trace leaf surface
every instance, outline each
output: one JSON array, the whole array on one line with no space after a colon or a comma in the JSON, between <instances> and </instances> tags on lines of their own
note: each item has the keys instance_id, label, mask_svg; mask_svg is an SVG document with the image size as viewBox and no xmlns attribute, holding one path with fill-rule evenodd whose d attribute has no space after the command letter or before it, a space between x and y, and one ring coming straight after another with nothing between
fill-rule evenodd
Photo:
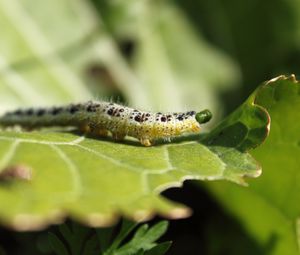
<instances>
[{"instance_id":1,"label":"leaf surface","mask_svg":"<svg viewBox=\"0 0 300 255\"><path fill-rule=\"evenodd\" d=\"M184 207L162 197L158 194L167 188L181 185L183 181L189 179L210 180L225 179L241 183L245 175L254 177L259 175L260 168L256 161L248 154L240 152L233 148L226 148L219 146L208 147L195 140L159 145L148 148L140 146L138 142L130 141L123 143L115 143L110 140L101 140L79 136L75 134L49 131L27 133L23 132L0 131L0 147L1 169L17 166L21 166L32 170L32 179L28 181L21 181L17 179L0 184L0 199L2 207L0 214L2 221L19 229L38 228L50 222L54 222L67 215L94 226L103 226L111 224L118 213L139 220L144 220L150 217L154 212L173 218L185 217L189 214L188 210Z\"/></svg>"},{"instance_id":2,"label":"leaf surface","mask_svg":"<svg viewBox=\"0 0 300 255\"><path fill-rule=\"evenodd\" d=\"M154 212L172 218L186 217L190 213L185 207L161 197L159 193L168 188L182 185L183 181L188 179L209 180L216 180L225 179L244 185L244 176L257 177L260 173L260 165L245 151L264 140L268 132L268 115L264 110L254 104L250 99L219 125L215 130L203 137L189 137L165 144L164 143L148 148L139 145L137 141L129 140L122 143L116 143L109 139L101 140L96 138L79 136L75 133L55 132L50 130L27 132L0 131L0 145L1 169L19 166L32 170L32 179L28 181L13 180L0 186L0 200L3 207L0 216L3 222L18 229L39 228L51 222L56 222L66 215L94 226L103 226L111 224L119 214L138 220L147 220ZM235 122L244 127L242 133L237 132ZM234 137L234 143L227 141L229 135Z\"/></svg>"},{"instance_id":3,"label":"leaf surface","mask_svg":"<svg viewBox=\"0 0 300 255\"><path fill-rule=\"evenodd\" d=\"M300 193L299 149L300 133L299 134L300 126L299 122L300 116L300 99L299 95L300 87L294 76L287 77L282 76L271 80L260 87L253 96L257 104L267 109L271 117L271 129L270 136L263 145L256 149L251 153L262 164L263 172L262 176L257 180L251 183L250 187L246 189L227 183L211 183L207 186L227 208L231 212L238 217L241 223L255 240L259 243L264 254L299 254L299 227L300 205L299 201Z\"/></svg>"},{"instance_id":4,"label":"leaf surface","mask_svg":"<svg viewBox=\"0 0 300 255\"><path fill-rule=\"evenodd\" d=\"M228 180L244 185L244 176L257 177L260 173L260 166L246 151L262 142L267 134L268 116L266 112L249 100L238 111L208 136L182 138L168 144L161 143L149 148L141 147L137 141L129 139L121 143L90 137L84 137L74 132L48 129L30 132L0 131L0 171L17 173L21 171L30 174L29 180L18 178L18 174L11 178L0 178L0 222L19 230L38 229L52 223L60 222L67 216L93 226L110 226L120 215L138 220L146 220L154 214L159 214L171 218L187 217L190 212L186 207L163 198L159 193L168 188L182 185L183 181L188 179L207 180ZM44 16L38 13L39 7L32 0L14 1L0 1L0 21L4 38L0 43L0 110L22 106L83 100L91 96L87 88L83 85L82 78L73 70L73 66L61 55L58 49L66 47L82 38L97 25L87 4L79 0L51 1L47 3L48 14ZM97 41L97 51L101 52L104 63L114 76L123 81L124 93L131 103L141 98L133 96L140 84L118 53L111 38L104 34L104 42ZM52 8L61 10L61 29L53 29L48 17L53 17ZM224 139L224 134L230 134L234 141ZM67 41L61 41L61 33L68 36ZM241 123L242 129L236 129L236 123ZM70 32L70 22L73 26ZM185 58L181 63L187 63ZM69 10L69 15L64 14Z\"/></svg>"}]
</instances>

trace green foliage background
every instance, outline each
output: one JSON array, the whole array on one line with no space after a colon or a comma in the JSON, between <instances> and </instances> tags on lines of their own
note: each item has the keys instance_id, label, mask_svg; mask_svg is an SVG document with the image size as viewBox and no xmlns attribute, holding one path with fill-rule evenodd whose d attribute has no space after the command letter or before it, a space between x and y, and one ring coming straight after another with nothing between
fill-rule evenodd
<instances>
[{"instance_id":1,"label":"green foliage background","mask_svg":"<svg viewBox=\"0 0 300 255\"><path fill-rule=\"evenodd\" d=\"M152 110L175 110L212 108L215 123L242 103L256 88L263 81L284 73L299 74L300 60L300 3L296 0L239 1L235 0L188 1L94 0L58 0L48 1L26 0L0 0L0 25L1 29L0 52L0 107L1 112L19 105L47 105L88 99L92 96L114 99L127 102L136 107ZM200 189L194 190L193 199L200 203L213 200L219 203L218 211L222 216L222 226L208 224L205 229L198 229L194 242L200 245L190 253L219 254L299 254L299 154L298 150L299 86L289 80L277 84L275 89L266 90L255 99L270 112L272 120L270 137L264 145L254 150L253 154L263 167L262 177L251 181L249 189L226 183L208 183ZM213 206L208 206L206 215L194 219L195 223L203 221L214 222ZM189 247L192 239L175 244L170 254L179 254L180 246ZM202 188L206 190L204 202L200 200ZM225 231L230 228L229 234Z\"/></svg>"}]
</instances>

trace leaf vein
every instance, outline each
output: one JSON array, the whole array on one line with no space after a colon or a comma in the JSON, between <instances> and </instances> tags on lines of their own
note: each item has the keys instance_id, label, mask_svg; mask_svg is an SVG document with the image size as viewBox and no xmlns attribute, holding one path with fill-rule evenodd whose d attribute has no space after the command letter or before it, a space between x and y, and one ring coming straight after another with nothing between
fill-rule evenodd
<instances>
[{"instance_id":1,"label":"leaf vein","mask_svg":"<svg viewBox=\"0 0 300 255\"><path fill-rule=\"evenodd\" d=\"M59 156L66 164L68 167L73 178L74 187L74 191L77 196L81 194L83 190L82 184L80 179L79 170L78 168L71 159L71 158L66 155L58 146L51 144L53 145L49 145Z\"/></svg>"},{"instance_id":2,"label":"leaf vein","mask_svg":"<svg viewBox=\"0 0 300 255\"><path fill-rule=\"evenodd\" d=\"M76 146L93 154L98 156L99 157L109 161L116 165L123 167L125 166L126 167L134 171L139 173L141 172L141 168L136 167L132 165L119 161L113 158L103 154L97 151L82 145L78 144L74 144L74 146Z\"/></svg>"},{"instance_id":3,"label":"leaf vein","mask_svg":"<svg viewBox=\"0 0 300 255\"><path fill-rule=\"evenodd\" d=\"M20 141L19 140L15 140L11 145L6 154L2 158L0 162L0 172L3 168L7 167L6 166L12 158L15 153L17 148L20 143Z\"/></svg>"}]
</instances>

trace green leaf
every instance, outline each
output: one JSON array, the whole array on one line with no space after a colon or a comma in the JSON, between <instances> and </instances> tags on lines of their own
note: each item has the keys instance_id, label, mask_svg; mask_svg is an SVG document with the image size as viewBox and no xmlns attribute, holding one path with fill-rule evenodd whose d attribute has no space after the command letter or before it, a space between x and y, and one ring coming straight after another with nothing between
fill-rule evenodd
<instances>
[{"instance_id":1,"label":"green leaf","mask_svg":"<svg viewBox=\"0 0 300 255\"><path fill-rule=\"evenodd\" d=\"M58 227L58 228L60 232L66 240L68 243L72 243L73 239L73 234L72 232L67 224L60 224Z\"/></svg>"},{"instance_id":2,"label":"green leaf","mask_svg":"<svg viewBox=\"0 0 300 255\"><path fill-rule=\"evenodd\" d=\"M2 180L0 184L0 204L5 210L0 210L0 222L19 230L39 229L51 223L59 222L67 216L92 226L111 226L121 215L139 221L148 219L156 214L171 218L187 217L191 213L185 206L171 201L161 196L160 192L168 188L181 186L183 181L192 179L203 180L228 180L243 184L245 176L256 177L260 172L260 167L256 161L235 144L244 143L243 150L247 149L247 141L252 141L251 147L260 144L266 135L266 113L254 105L248 105L243 114L253 119L253 123L245 122L247 137L241 136L236 129L230 132L236 142L201 144L202 137L185 137L168 144L161 143L150 148L144 148L137 142L129 139L118 144L109 139L103 140L93 137L84 137L72 132L60 129L48 129L32 132L0 131L0 170L19 169L32 173L30 180L15 179L8 181ZM5 38L0 43L0 58L6 59L0 77L0 110L37 103L46 104L84 99L91 96L78 75L57 48L70 46L60 41L61 33L68 35L76 42L86 36L80 33L91 31L97 24L87 4L81 1L59 0L47 2L47 9L63 11L60 16L63 21L60 29L53 31L52 23L55 11L50 19L48 15L40 15L39 6L30 0L22 1L2 1L0 5L0 22L6 30L1 32ZM140 87L138 80L130 71L124 60L115 48L112 39L103 30L100 37L105 41L104 46L96 39L95 48L107 53L104 64L124 86L123 92L128 100L136 104L143 98L136 95L136 87ZM175 10L164 7L162 15L168 24L168 15L179 15ZM26 59L31 59L34 67L20 68ZM220 134L215 132L207 138L204 142L209 141ZM186 59L181 61L179 66L185 65ZM254 130L258 129L263 131L260 135ZM70 15L64 15L69 9ZM143 95L149 94L146 90Z\"/></svg>"},{"instance_id":3,"label":"green leaf","mask_svg":"<svg viewBox=\"0 0 300 255\"><path fill-rule=\"evenodd\" d=\"M118 248L119 246L124 240L132 231L137 225L137 223L124 219L123 218L121 230L115 238L111 246L107 250L105 254L108 254ZM100 230L96 232L100 234L97 235L102 237L100 240L101 248L103 251L106 250L106 246L108 245L108 240L105 240L103 237L103 229Z\"/></svg>"},{"instance_id":4,"label":"green leaf","mask_svg":"<svg viewBox=\"0 0 300 255\"><path fill-rule=\"evenodd\" d=\"M219 114L221 108L216 94L216 89L233 87L239 79L239 69L230 57L207 42L199 32L194 30L193 26L183 12L171 1L159 1L154 3L146 1L132 0L120 0L113 4L108 1L91 0L97 8L100 16L110 35L120 45L128 42L132 44L132 53L127 60L131 64L126 77L123 77L122 82L129 81L129 76L135 77L130 81L131 93L127 99L137 107L145 109L161 111L166 110L180 110L184 108L199 109L206 107ZM134 84L138 80L138 87ZM122 74L127 73L123 70ZM183 48L185 50L177 50Z\"/></svg>"},{"instance_id":5,"label":"green leaf","mask_svg":"<svg viewBox=\"0 0 300 255\"><path fill-rule=\"evenodd\" d=\"M231 147L236 149L242 152L245 152L258 146L261 142L265 140L269 132L270 117L267 111L262 107L256 103L254 96L250 96L247 101L237 109L218 125L214 130L204 137L203 142L211 146L219 146L224 148Z\"/></svg>"},{"instance_id":6,"label":"green leaf","mask_svg":"<svg viewBox=\"0 0 300 255\"><path fill-rule=\"evenodd\" d=\"M167 229L168 225L168 221L162 221L153 226L154 227L149 228L147 224L142 225L137 231L132 239L127 243L120 248L113 252L113 254L120 255L128 255L137 253L141 250L146 251L153 248L157 244L153 243L158 239L164 234Z\"/></svg>"},{"instance_id":7,"label":"green leaf","mask_svg":"<svg viewBox=\"0 0 300 255\"><path fill-rule=\"evenodd\" d=\"M82 255L97 255L95 254L99 255L100 253L98 249L98 240L96 235L93 235L93 236L89 238L86 242L84 248L83 246L83 250Z\"/></svg>"},{"instance_id":8,"label":"green leaf","mask_svg":"<svg viewBox=\"0 0 300 255\"><path fill-rule=\"evenodd\" d=\"M80 255L78 254L90 255L99 254L98 239L96 233L89 228L80 225L74 222L66 222L66 223L59 225L57 228L60 233L61 238L51 233L50 237L53 239L53 236L57 238L54 239L56 245L50 245L53 246L59 247L64 246L65 242L71 255Z\"/></svg>"},{"instance_id":9,"label":"green leaf","mask_svg":"<svg viewBox=\"0 0 300 255\"><path fill-rule=\"evenodd\" d=\"M137 253L133 253L131 254L138 255L143 255L144 253L144 251L142 249L136 252ZM128 253L128 255L129 255L129 254Z\"/></svg>"},{"instance_id":10,"label":"green leaf","mask_svg":"<svg viewBox=\"0 0 300 255\"><path fill-rule=\"evenodd\" d=\"M141 10L135 30L137 39L139 43L136 54L133 58L133 67L137 77L142 81L143 90L147 92L147 99L152 103L151 108L155 110L182 109L186 107L193 109L201 109L205 107L217 112L220 108L215 89L224 85L228 87L236 83L239 76L238 69L234 62L226 55L217 49L208 44L198 31L198 34L192 27L184 13L170 1L162 1L155 4L147 3ZM183 48L186 50L177 50Z\"/></svg>"},{"instance_id":11,"label":"green leaf","mask_svg":"<svg viewBox=\"0 0 300 255\"><path fill-rule=\"evenodd\" d=\"M255 103L266 109L269 113L271 117L271 128L270 135L263 145L253 151L252 154L262 163L263 173L259 179L251 183L250 187L246 189L226 183L210 183L208 187L226 207L229 211L237 217L249 233L258 243L265 254L298 254L299 250L299 228L300 206L299 200L300 192L299 157L300 125L298 120L300 119L300 99L299 95L300 87L294 76L287 77L282 76L273 79L259 87L252 96Z\"/></svg>"},{"instance_id":12,"label":"green leaf","mask_svg":"<svg viewBox=\"0 0 300 255\"><path fill-rule=\"evenodd\" d=\"M3 222L18 229L33 229L38 228L62 218L67 214L73 218L94 226L105 226L113 223L118 213L137 220L147 220L154 212L172 218L186 217L189 213L183 206L168 200L160 196L159 192L168 188L181 185L182 181L189 179L209 180L224 179L242 183L244 176L258 176L260 172L260 167L249 154L242 153L235 149L218 146L207 147L195 140L150 147L150 148L141 147L135 142L115 143L109 140L103 140L81 137L74 134L49 131L25 132L0 131L0 153L1 163L0 168L7 168L13 166L20 166L32 169L33 175L31 180L25 182L16 180L10 185L0 185L0 201L4 209L0 215Z\"/></svg>"},{"instance_id":13,"label":"green leaf","mask_svg":"<svg viewBox=\"0 0 300 255\"><path fill-rule=\"evenodd\" d=\"M143 238L143 242L147 243L151 243L155 241L161 237L166 231L168 227L168 222L166 221L161 221L152 227L148 230L146 235Z\"/></svg>"},{"instance_id":14,"label":"green leaf","mask_svg":"<svg viewBox=\"0 0 300 255\"><path fill-rule=\"evenodd\" d=\"M71 222L72 230L72 234L69 238L70 240L69 244L71 252L72 255L79 255L81 254L81 250L84 248L85 244L85 240L88 235L90 231L91 230L78 224L74 222Z\"/></svg>"},{"instance_id":15,"label":"green leaf","mask_svg":"<svg viewBox=\"0 0 300 255\"><path fill-rule=\"evenodd\" d=\"M168 241L166 242L165 242L158 244L154 247L151 249L145 252L145 255L162 255L166 253L170 247L172 243L173 242Z\"/></svg>"},{"instance_id":16,"label":"green leaf","mask_svg":"<svg viewBox=\"0 0 300 255\"><path fill-rule=\"evenodd\" d=\"M110 227L106 228L96 229L96 233L98 240L98 241L100 244L100 250L102 253L107 250L109 248L113 233L113 227Z\"/></svg>"},{"instance_id":17,"label":"green leaf","mask_svg":"<svg viewBox=\"0 0 300 255\"><path fill-rule=\"evenodd\" d=\"M298 247L300 247L300 219L299 217L296 221L296 231L297 239Z\"/></svg>"},{"instance_id":18,"label":"green leaf","mask_svg":"<svg viewBox=\"0 0 300 255\"><path fill-rule=\"evenodd\" d=\"M59 48L71 44L75 40L79 40L85 37L94 25L90 18L85 19L84 13L87 11L87 6L81 6L82 10L79 12L80 3L76 0L73 5L70 1L50 1L42 5L31 0L22 1L1 1L0 6L0 19L2 39L0 43L0 67L1 71L0 82L0 94L1 108L9 108L17 105L22 106L32 104L34 102L41 105L78 100L84 100L90 98L91 94L83 84L82 80L64 60L57 53ZM49 17L58 17L60 11L62 14L59 24L60 30L53 29L53 21L49 22ZM47 10L47 15L41 15L41 6L43 10ZM61 37L61 34L63 30L66 36Z\"/></svg>"},{"instance_id":19,"label":"green leaf","mask_svg":"<svg viewBox=\"0 0 300 255\"><path fill-rule=\"evenodd\" d=\"M144 224L140 226L136 232L133 238L133 240L136 240L144 236L149 228L149 225L148 224Z\"/></svg>"},{"instance_id":20,"label":"green leaf","mask_svg":"<svg viewBox=\"0 0 300 255\"><path fill-rule=\"evenodd\" d=\"M48 232L48 237L49 243L52 249L55 253L55 254L60 255L69 255L69 253L63 242L54 234L50 232L49 234Z\"/></svg>"}]
</instances>

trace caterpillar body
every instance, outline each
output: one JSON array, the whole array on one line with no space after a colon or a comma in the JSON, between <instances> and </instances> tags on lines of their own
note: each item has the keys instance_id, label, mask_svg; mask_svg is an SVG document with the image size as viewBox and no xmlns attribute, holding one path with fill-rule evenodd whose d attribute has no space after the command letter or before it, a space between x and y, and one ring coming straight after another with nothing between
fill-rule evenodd
<instances>
[{"instance_id":1,"label":"caterpillar body","mask_svg":"<svg viewBox=\"0 0 300 255\"><path fill-rule=\"evenodd\" d=\"M73 126L78 128L84 132L90 132L96 135L107 136L110 132L115 140L121 140L126 136L130 136L138 139L143 146L151 146L153 141L160 138L167 139L187 133L194 133L200 131L200 124L204 123L210 120L212 116L210 110L205 110L198 113L194 111L171 113L156 113L146 112L123 106L115 103L95 101L89 101L85 103L71 104L64 106L58 106L46 108L34 108L18 109L7 113L0 117L0 125L5 127L18 125L28 130L45 127L56 126Z\"/></svg>"}]
</instances>

